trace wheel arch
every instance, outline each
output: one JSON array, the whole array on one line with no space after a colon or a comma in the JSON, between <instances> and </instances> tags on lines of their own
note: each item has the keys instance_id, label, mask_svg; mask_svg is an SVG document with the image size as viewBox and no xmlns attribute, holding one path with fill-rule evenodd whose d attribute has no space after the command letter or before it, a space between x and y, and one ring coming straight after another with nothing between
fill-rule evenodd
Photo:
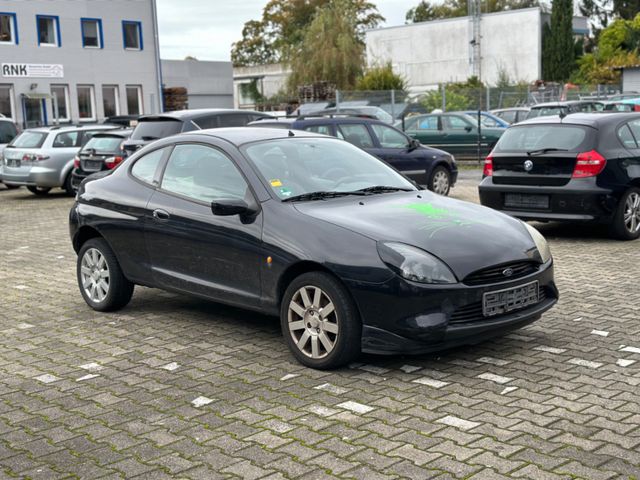
<instances>
[{"instance_id":1,"label":"wheel arch","mask_svg":"<svg viewBox=\"0 0 640 480\"><path fill-rule=\"evenodd\" d=\"M73 247L75 252L78 253L82 247L87 241L93 238L101 238L107 241L104 237L99 231L92 227L86 225L79 228L75 234L73 240Z\"/></svg>"}]
</instances>

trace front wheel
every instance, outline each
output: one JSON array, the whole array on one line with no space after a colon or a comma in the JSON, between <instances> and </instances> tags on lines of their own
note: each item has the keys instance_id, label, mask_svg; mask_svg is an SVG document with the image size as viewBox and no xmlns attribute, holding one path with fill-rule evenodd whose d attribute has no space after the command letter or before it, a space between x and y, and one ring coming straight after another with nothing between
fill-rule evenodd
<instances>
[{"instance_id":1,"label":"front wheel","mask_svg":"<svg viewBox=\"0 0 640 480\"><path fill-rule=\"evenodd\" d=\"M331 369L347 364L360 353L361 345L362 325L356 308L348 292L342 284L332 276L323 272L311 272L298 276L288 287L283 297L280 316L283 335L288 346L299 362L309 367L319 369Z\"/></svg>"},{"instance_id":2,"label":"front wheel","mask_svg":"<svg viewBox=\"0 0 640 480\"><path fill-rule=\"evenodd\" d=\"M621 198L610 226L613 236L622 240L633 240L640 237L640 188L632 187L626 191Z\"/></svg>"},{"instance_id":3,"label":"front wheel","mask_svg":"<svg viewBox=\"0 0 640 480\"><path fill-rule=\"evenodd\" d=\"M32 193L39 196L43 196L48 194L51 189L50 187L49 187L28 186L27 185L27 189Z\"/></svg>"},{"instance_id":4,"label":"front wheel","mask_svg":"<svg viewBox=\"0 0 640 480\"><path fill-rule=\"evenodd\" d=\"M446 167L440 166L436 166L432 172L428 185L429 190L430 190L437 194L445 196L449 194L451 183L451 176L449 171Z\"/></svg>"},{"instance_id":5,"label":"front wheel","mask_svg":"<svg viewBox=\"0 0 640 480\"><path fill-rule=\"evenodd\" d=\"M133 294L134 286L124 275L114 253L103 238L94 238L87 241L81 248L78 254L77 265L77 278L81 293L86 303L96 311L113 311L121 309L128 304Z\"/></svg>"}]
</instances>

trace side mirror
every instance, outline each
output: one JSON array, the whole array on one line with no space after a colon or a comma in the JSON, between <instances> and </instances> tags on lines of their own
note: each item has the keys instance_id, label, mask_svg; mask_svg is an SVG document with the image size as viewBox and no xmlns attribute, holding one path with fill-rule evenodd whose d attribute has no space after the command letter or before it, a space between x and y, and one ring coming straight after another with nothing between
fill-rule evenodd
<instances>
[{"instance_id":1,"label":"side mirror","mask_svg":"<svg viewBox=\"0 0 640 480\"><path fill-rule=\"evenodd\" d=\"M241 215L250 213L250 209L246 202L241 199L230 198L226 199L221 199L211 202L211 209L213 214L219 216L226 216Z\"/></svg>"},{"instance_id":2,"label":"side mirror","mask_svg":"<svg viewBox=\"0 0 640 480\"><path fill-rule=\"evenodd\" d=\"M412 151L420 147L421 145L420 141L416 139L412 138L410 141L408 148L408 151Z\"/></svg>"},{"instance_id":3,"label":"side mirror","mask_svg":"<svg viewBox=\"0 0 640 480\"><path fill-rule=\"evenodd\" d=\"M471 132L473 129L473 127L468 125L466 127L465 125L465 129L467 132Z\"/></svg>"}]
</instances>

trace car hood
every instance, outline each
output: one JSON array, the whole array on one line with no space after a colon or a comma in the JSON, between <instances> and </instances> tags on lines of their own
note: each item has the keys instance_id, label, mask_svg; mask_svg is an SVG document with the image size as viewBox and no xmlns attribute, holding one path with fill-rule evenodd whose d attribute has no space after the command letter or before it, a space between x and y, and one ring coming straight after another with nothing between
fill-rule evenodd
<instances>
[{"instance_id":1,"label":"car hood","mask_svg":"<svg viewBox=\"0 0 640 480\"><path fill-rule=\"evenodd\" d=\"M446 262L460 280L477 270L510 262L535 259L539 262L539 256L532 238L520 221L491 209L474 204L441 196L425 191L414 192L390 193L361 197L344 197L323 201L297 202L294 207L301 213L359 233L377 241L401 242L420 248L436 256Z\"/></svg>"}]
</instances>

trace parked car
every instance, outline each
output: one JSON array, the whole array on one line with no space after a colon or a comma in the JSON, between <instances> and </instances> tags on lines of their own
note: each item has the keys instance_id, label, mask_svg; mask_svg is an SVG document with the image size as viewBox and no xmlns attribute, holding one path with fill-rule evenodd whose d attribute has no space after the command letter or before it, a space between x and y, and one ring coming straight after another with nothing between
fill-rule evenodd
<instances>
[{"instance_id":1,"label":"parked car","mask_svg":"<svg viewBox=\"0 0 640 480\"><path fill-rule=\"evenodd\" d=\"M346 115L358 117L376 119L389 124L393 124L394 119L388 112L381 108L376 106L351 106L347 107L336 107L328 108L312 113L315 115Z\"/></svg>"},{"instance_id":2,"label":"parked car","mask_svg":"<svg viewBox=\"0 0 640 480\"><path fill-rule=\"evenodd\" d=\"M507 128L510 124L510 123L499 117L489 112L481 111L481 124L482 128L488 127L489 128ZM459 112L466 114L474 119L477 125L477 119L478 111L467 111Z\"/></svg>"},{"instance_id":3,"label":"parked car","mask_svg":"<svg viewBox=\"0 0 640 480\"><path fill-rule=\"evenodd\" d=\"M96 125L79 126L63 126L41 127L28 129L19 134L5 149L3 153L4 160L1 176L2 182L9 186L25 186L33 193L39 195L46 195L53 187L61 187L70 195L74 194L71 182L71 172L73 168L73 159L83 145L95 134L116 128L116 126Z\"/></svg>"},{"instance_id":4,"label":"parked car","mask_svg":"<svg viewBox=\"0 0 640 480\"><path fill-rule=\"evenodd\" d=\"M533 228L516 219L480 206L422 191L383 162L345 141L318 134L261 128L234 128L192 132L160 140L130 157L109 176L83 181L70 214L70 234L77 257L77 279L82 298L96 311L115 311L127 305L137 284L193 295L279 317L285 341L299 362L314 368L331 368L347 364L360 353L422 353L481 341L533 322L556 303L558 294L554 281L552 257L545 239Z\"/></svg>"},{"instance_id":5,"label":"parked car","mask_svg":"<svg viewBox=\"0 0 640 480\"><path fill-rule=\"evenodd\" d=\"M640 114L624 113L609 115L595 114L574 114L562 119L558 117L543 117L514 125L507 130L485 162L484 179L479 187L481 204L525 220L598 222L609 225L612 235L627 240L640 237Z\"/></svg>"},{"instance_id":6,"label":"parked car","mask_svg":"<svg viewBox=\"0 0 640 480\"><path fill-rule=\"evenodd\" d=\"M511 108L506 108L493 110L492 109L490 113L502 119L510 124L514 124L519 122L525 120L531 108L525 107L513 107Z\"/></svg>"},{"instance_id":7,"label":"parked car","mask_svg":"<svg viewBox=\"0 0 640 480\"><path fill-rule=\"evenodd\" d=\"M609 112L640 112L640 98L632 98L628 99L613 101L606 102L604 106L604 111Z\"/></svg>"},{"instance_id":8,"label":"parked car","mask_svg":"<svg viewBox=\"0 0 640 480\"><path fill-rule=\"evenodd\" d=\"M418 115L405 119L405 133L418 140L423 144L438 148L457 156L459 155L472 156L477 154L478 133L477 128L477 120L465 114L457 113L434 113L426 115ZM481 155L487 155L504 132L504 128L481 128Z\"/></svg>"},{"instance_id":9,"label":"parked car","mask_svg":"<svg viewBox=\"0 0 640 480\"><path fill-rule=\"evenodd\" d=\"M410 138L399 130L383 122L366 118L356 118L340 116L324 116L299 119L265 119L252 122L250 126L285 128L295 129L330 135L347 141L380 158L417 183L441 195L447 195L456 182L458 172L455 158L447 152L422 145L417 141Z\"/></svg>"},{"instance_id":10,"label":"parked car","mask_svg":"<svg viewBox=\"0 0 640 480\"><path fill-rule=\"evenodd\" d=\"M112 116L104 119L103 124L110 124L117 125L128 128L131 127L135 127L141 115L118 115L116 116Z\"/></svg>"},{"instance_id":11,"label":"parked car","mask_svg":"<svg viewBox=\"0 0 640 480\"><path fill-rule=\"evenodd\" d=\"M123 148L123 142L131 136L132 129L118 129L95 134L82 148L74 159L74 167L72 171L72 177L71 184L74 191L77 191L80 184L86 177L97 172L114 169L125 159L126 153Z\"/></svg>"},{"instance_id":12,"label":"parked car","mask_svg":"<svg viewBox=\"0 0 640 480\"><path fill-rule=\"evenodd\" d=\"M260 118L272 118L267 114L256 111L212 108L213 109L200 109L173 111L155 115L144 115L140 117L129 140L124 143L124 149L130 153L155 140L183 132L202 129L242 126Z\"/></svg>"},{"instance_id":13,"label":"parked car","mask_svg":"<svg viewBox=\"0 0 640 480\"><path fill-rule=\"evenodd\" d=\"M584 112L591 112L602 111L604 108L604 102L589 100L581 100L577 101L553 102L547 103L543 103L532 106L527 116L527 119L535 118L543 116L563 115L567 115L571 113Z\"/></svg>"}]
</instances>

